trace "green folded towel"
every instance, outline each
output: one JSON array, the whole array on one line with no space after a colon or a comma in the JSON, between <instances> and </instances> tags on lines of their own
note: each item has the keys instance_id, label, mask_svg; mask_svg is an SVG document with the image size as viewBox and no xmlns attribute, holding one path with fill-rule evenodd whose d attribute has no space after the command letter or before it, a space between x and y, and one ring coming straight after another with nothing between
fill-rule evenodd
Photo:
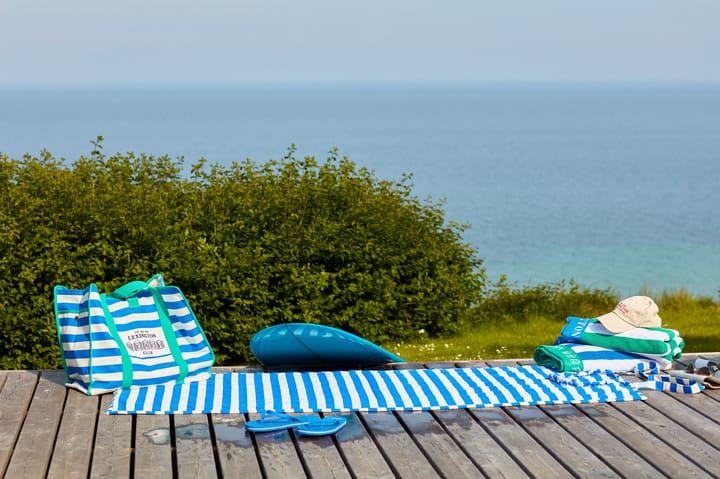
<instances>
[{"instance_id":1,"label":"green folded towel","mask_svg":"<svg viewBox=\"0 0 720 479\"><path fill-rule=\"evenodd\" d=\"M534 353L533 358L537 365L548 367L558 371L567 372L578 372L584 370L583 362L578 355L569 347L562 345L551 346L549 345L542 345L537 347Z\"/></svg>"},{"instance_id":2,"label":"green folded towel","mask_svg":"<svg viewBox=\"0 0 720 479\"><path fill-rule=\"evenodd\" d=\"M601 347L634 354L658 356L668 360L676 359L680 357L685 344L683 339L676 330L664 328L635 328L623 333L613 333L609 331L595 319L586 319L574 317L567 318L568 324L562 329L560 337L556 340L556 344L573 342Z\"/></svg>"}]
</instances>

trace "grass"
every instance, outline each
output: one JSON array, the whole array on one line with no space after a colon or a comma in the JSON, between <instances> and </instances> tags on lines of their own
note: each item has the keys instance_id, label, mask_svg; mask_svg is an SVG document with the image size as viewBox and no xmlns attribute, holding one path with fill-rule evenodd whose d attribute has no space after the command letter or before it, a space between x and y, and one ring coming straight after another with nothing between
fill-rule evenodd
<instances>
[{"instance_id":1,"label":"grass","mask_svg":"<svg viewBox=\"0 0 720 479\"><path fill-rule=\"evenodd\" d=\"M454 361L531 358L535 349L542 344L552 344L564 325L566 316L594 317L611 310L613 306L598 310L598 291L564 290L563 285L543 291L551 294L538 294L537 288L532 288L532 300L526 310L528 314L503 315L495 311L495 321L492 315L494 310L478 312L484 316L455 336L441 339L426 337L422 332L416 342L385 344L385 348L411 362ZM684 290L656 293L642 290L639 294L653 297L658 304L663 327L678 330L685 341L684 352L720 352L720 304L709 297L696 297ZM556 305L558 301L582 310L576 301L568 299L572 296L589 297L588 302L595 302L595 312L582 314L571 311L558 311ZM520 299L517 295L526 297L530 288L513 294L507 300L516 302ZM618 301L611 295L612 302Z\"/></svg>"}]
</instances>

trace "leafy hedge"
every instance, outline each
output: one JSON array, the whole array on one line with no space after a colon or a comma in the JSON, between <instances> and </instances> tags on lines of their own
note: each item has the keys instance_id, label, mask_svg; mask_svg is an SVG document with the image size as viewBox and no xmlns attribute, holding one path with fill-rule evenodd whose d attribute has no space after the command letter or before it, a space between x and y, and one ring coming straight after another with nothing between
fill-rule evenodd
<instances>
[{"instance_id":1,"label":"leafy hedge","mask_svg":"<svg viewBox=\"0 0 720 479\"><path fill-rule=\"evenodd\" d=\"M224 167L200 161L184 173L183 159L130 153L105 156L100 136L90 157L82 157L68 165L44 150L39 157L26 155L19 161L0 154L0 328L4 335L0 347L0 368L42 368L61 367L52 303L54 285L83 288L91 283L108 292L124 283L162 273L168 283L180 286L193 306L221 365L253 362L248 339L263 327L283 322L313 322L338 327L376 342L413 339L419 329L436 336L455 333L484 289L485 273L472 248L460 240L464 226L446 221L438 204L420 202L412 195L409 175L397 182L381 181L333 150L322 164L311 157L297 159L292 146L285 158L260 165L248 160Z\"/></svg>"}]
</instances>

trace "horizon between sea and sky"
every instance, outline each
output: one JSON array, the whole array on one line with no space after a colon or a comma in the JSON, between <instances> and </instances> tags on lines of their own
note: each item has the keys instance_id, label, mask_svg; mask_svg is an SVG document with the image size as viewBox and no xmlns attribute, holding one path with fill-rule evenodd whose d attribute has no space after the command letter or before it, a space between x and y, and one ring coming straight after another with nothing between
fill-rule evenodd
<instances>
[{"instance_id":1,"label":"horizon between sea and sky","mask_svg":"<svg viewBox=\"0 0 720 479\"><path fill-rule=\"evenodd\" d=\"M584 287L616 289L622 296L637 294L644 285L654 292L686 288L692 293L716 296L720 287L720 218L715 209L720 200L720 62L711 61L720 42L720 2L614 1L592 4L567 1L531 2L342 2L217 1L207 5L184 1L103 5L83 0L69 6L45 0L31 3L5 0L0 7L0 152L16 158L46 150L69 161L91 152L90 141L102 134L106 153L131 151L185 157L187 166L202 157L223 164L249 157L259 162L282 157L291 143L297 145L298 154L323 158L332 147L383 179L399 179L403 173L413 173L414 193L421 198L445 199L446 219L471 225L462 236L483 258L491 281L503 274L521 285L574 279Z\"/></svg>"}]
</instances>

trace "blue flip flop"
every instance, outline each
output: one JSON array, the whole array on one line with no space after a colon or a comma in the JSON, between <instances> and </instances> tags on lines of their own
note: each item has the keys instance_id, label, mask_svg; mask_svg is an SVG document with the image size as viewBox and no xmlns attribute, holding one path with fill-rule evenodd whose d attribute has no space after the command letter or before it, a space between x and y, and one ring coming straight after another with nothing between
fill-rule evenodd
<instances>
[{"instance_id":1,"label":"blue flip flop","mask_svg":"<svg viewBox=\"0 0 720 479\"><path fill-rule=\"evenodd\" d=\"M270 411L262 414L261 419L257 420L249 421L245 424L246 429L253 432L268 432L284 430L306 425L313 421L321 420L317 416L313 415L292 416L287 414Z\"/></svg>"},{"instance_id":2,"label":"blue flip flop","mask_svg":"<svg viewBox=\"0 0 720 479\"><path fill-rule=\"evenodd\" d=\"M312 420L306 424L297 426L295 430L298 436L306 435L311 436L320 436L333 434L337 432L347 424L347 420L345 417L335 416L328 416L321 419Z\"/></svg>"}]
</instances>

